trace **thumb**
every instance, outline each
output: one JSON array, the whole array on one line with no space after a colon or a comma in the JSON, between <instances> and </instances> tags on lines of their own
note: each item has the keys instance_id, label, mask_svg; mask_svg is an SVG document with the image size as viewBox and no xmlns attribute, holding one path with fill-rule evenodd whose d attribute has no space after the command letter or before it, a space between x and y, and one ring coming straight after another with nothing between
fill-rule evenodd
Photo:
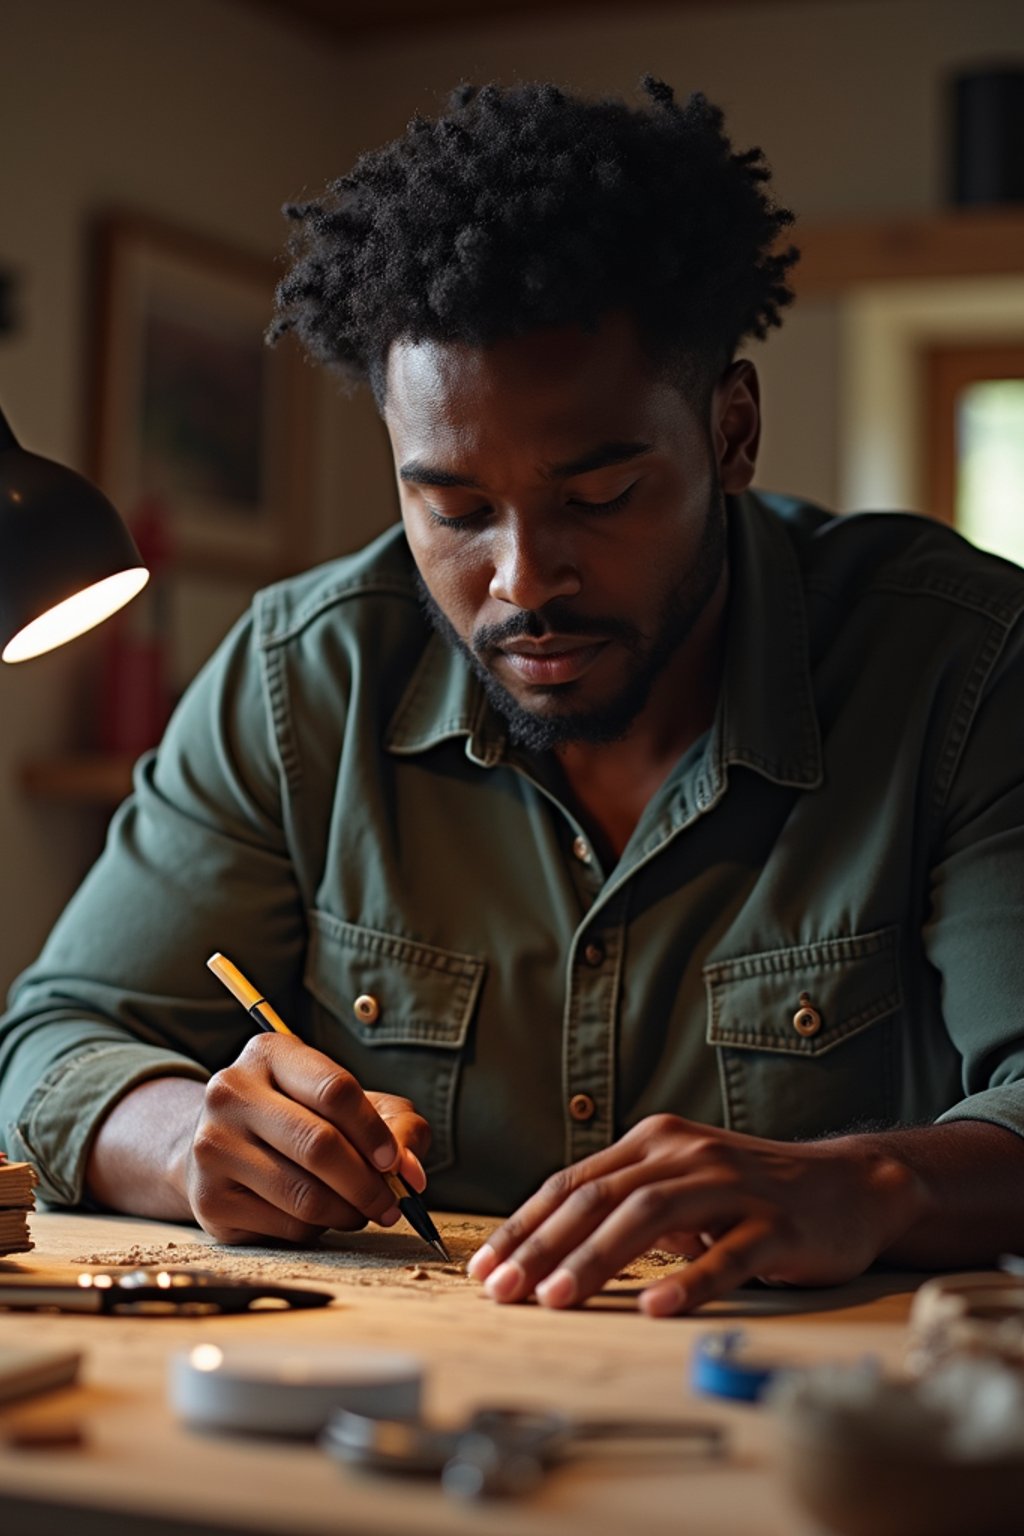
<instances>
[{"instance_id":1,"label":"thumb","mask_svg":"<svg viewBox=\"0 0 1024 1536\"><path fill-rule=\"evenodd\" d=\"M400 1154L396 1169L412 1186L417 1192L422 1192L426 1185L426 1177L420 1160L429 1150L431 1135L429 1124L414 1108L410 1100L396 1095L374 1095L374 1104L378 1113L388 1126L400 1149Z\"/></svg>"}]
</instances>

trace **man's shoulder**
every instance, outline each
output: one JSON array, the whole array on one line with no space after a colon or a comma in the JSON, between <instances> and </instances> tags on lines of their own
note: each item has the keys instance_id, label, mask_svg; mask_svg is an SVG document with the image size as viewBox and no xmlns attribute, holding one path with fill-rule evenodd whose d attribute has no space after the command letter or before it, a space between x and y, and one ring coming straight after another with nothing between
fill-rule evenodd
<instances>
[{"instance_id":1,"label":"man's shoulder","mask_svg":"<svg viewBox=\"0 0 1024 1536\"><path fill-rule=\"evenodd\" d=\"M422 633L425 625L420 606L415 567L401 525L395 525L359 551L327 562L265 588L256 595L253 608L257 642L264 649L288 644L320 628L335 631L340 627L354 631L365 629L369 638L380 625Z\"/></svg>"},{"instance_id":2,"label":"man's shoulder","mask_svg":"<svg viewBox=\"0 0 1024 1536\"><path fill-rule=\"evenodd\" d=\"M837 514L798 498L761 493L752 499L761 514L785 536L801 568L805 590L847 605L866 594L887 592L909 598L919 596L986 613L1002 623L1013 624L1024 610L1024 568L972 545L953 528L923 514L888 511Z\"/></svg>"}]
</instances>

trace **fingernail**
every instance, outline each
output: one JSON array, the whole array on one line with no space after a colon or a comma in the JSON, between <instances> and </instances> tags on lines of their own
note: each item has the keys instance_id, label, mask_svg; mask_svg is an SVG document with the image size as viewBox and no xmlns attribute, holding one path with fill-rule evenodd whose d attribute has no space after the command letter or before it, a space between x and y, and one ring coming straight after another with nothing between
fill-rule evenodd
<instances>
[{"instance_id":1,"label":"fingernail","mask_svg":"<svg viewBox=\"0 0 1024 1536\"><path fill-rule=\"evenodd\" d=\"M390 1169L396 1161L398 1154L395 1144L393 1143L383 1144L373 1152L373 1162L379 1168L386 1171Z\"/></svg>"},{"instance_id":2,"label":"fingernail","mask_svg":"<svg viewBox=\"0 0 1024 1536\"><path fill-rule=\"evenodd\" d=\"M482 1281L493 1272L497 1263L497 1255L489 1244L484 1244L473 1254L466 1266L467 1272L472 1278Z\"/></svg>"},{"instance_id":3,"label":"fingernail","mask_svg":"<svg viewBox=\"0 0 1024 1536\"><path fill-rule=\"evenodd\" d=\"M515 1298L525 1285L525 1273L521 1266L513 1260L501 1264L487 1279L485 1289L490 1297L499 1302L509 1301Z\"/></svg>"},{"instance_id":4,"label":"fingernail","mask_svg":"<svg viewBox=\"0 0 1024 1536\"><path fill-rule=\"evenodd\" d=\"M685 1305L687 1297L684 1287L674 1282L668 1282L644 1294L641 1298L642 1309L650 1316L663 1316L674 1315Z\"/></svg>"},{"instance_id":5,"label":"fingernail","mask_svg":"<svg viewBox=\"0 0 1024 1536\"><path fill-rule=\"evenodd\" d=\"M577 1281L573 1273L564 1268L560 1268L542 1282L536 1288L537 1297L545 1306L560 1307L571 1305L575 1301L578 1291Z\"/></svg>"},{"instance_id":6,"label":"fingernail","mask_svg":"<svg viewBox=\"0 0 1024 1536\"><path fill-rule=\"evenodd\" d=\"M397 1206L392 1206L378 1218L378 1225L385 1227L390 1227L397 1223L401 1218L401 1212Z\"/></svg>"}]
</instances>

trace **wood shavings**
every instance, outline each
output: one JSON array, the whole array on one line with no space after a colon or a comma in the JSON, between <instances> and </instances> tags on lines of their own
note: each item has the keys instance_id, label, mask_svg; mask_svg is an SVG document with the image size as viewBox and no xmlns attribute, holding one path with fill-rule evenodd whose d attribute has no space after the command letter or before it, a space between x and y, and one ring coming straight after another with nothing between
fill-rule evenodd
<instances>
[{"instance_id":1,"label":"wood shavings","mask_svg":"<svg viewBox=\"0 0 1024 1536\"><path fill-rule=\"evenodd\" d=\"M419 1289L436 1290L475 1285L466 1274L465 1264L486 1236L491 1224L477 1219L441 1218L437 1222L447 1247L456 1262L448 1264L433 1262L415 1233L369 1227L357 1233L327 1232L319 1246L304 1249L267 1245L226 1246L209 1241L171 1241L150 1245L136 1243L120 1249L98 1249L73 1257L72 1263L106 1267L200 1267L234 1279L279 1283L297 1280L333 1284L375 1284L401 1286L416 1283Z\"/></svg>"},{"instance_id":2,"label":"wood shavings","mask_svg":"<svg viewBox=\"0 0 1024 1536\"><path fill-rule=\"evenodd\" d=\"M304 1281L323 1284L398 1287L416 1286L417 1291L431 1293L456 1289L478 1292L478 1284L467 1275L465 1265L494 1225L479 1218L437 1217L438 1228L454 1262L447 1265L432 1260L415 1234L397 1229L385 1231L372 1226L355 1233L327 1232L319 1246L303 1249L268 1245L226 1246L207 1240L171 1241L150 1245L135 1243L123 1249L97 1249L73 1258L74 1263L107 1267L173 1266L203 1268L234 1279L276 1283ZM609 1284L609 1290L648 1284L686 1263L679 1255L652 1249L621 1270Z\"/></svg>"},{"instance_id":3,"label":"wood shavings","mask_svg":"<svg viewBox=\"0 0 1024 1536\"><path fill-rule=\"evenodd\" d=\"M626 1268L618 1272L613 1279L618 1282L636 1282L645 1283L662 1278L664 1269L677 1269L689 1262L682 1256L662 1250L651 1250L636 1259Z\"/></svg>"}]
</instances>

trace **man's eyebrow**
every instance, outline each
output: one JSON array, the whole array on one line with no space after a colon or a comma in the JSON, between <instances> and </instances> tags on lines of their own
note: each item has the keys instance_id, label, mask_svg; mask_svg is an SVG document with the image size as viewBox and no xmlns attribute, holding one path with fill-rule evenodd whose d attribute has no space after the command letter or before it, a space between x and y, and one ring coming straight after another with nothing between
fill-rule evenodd
<instances>
[{"instance_id":1,"label":"man's eyebrow","mask_svg":"<svg viewBox=\"0 0 1024 1536\"><path fill-rule=\"evenodd\" d=\"M480 489L479 482L470 476L455 473L431 466L418 459L413 459L402 465L399 470L399 477L404 482L421 485L439 487L462 487Z\"/></svg>"},{"instance_id":2,"label":"man's eyebrow","mask_svg":"<svg viewBox=\"0 0 1024 1536\"><path fill-rule=\"evenodd\" d=\"M560 479L570 478L636 458L653 451L653 445L642 441L614 441L602 444L571 460L552 466L548 472L550 477Z\"/></svg>"},{"instance_id":3,"label":"man's eyebrow","mask_svg":"<svg viewBox=\"0 0 1024 1536\"><path fill-rule=\"evenodd\" d=\"M604 443L570 460L552 466L546 473L550 479L570 478L627 461L652 452L652 445L641 441ZM480 482L470 476L431 466L418 459L412 459L399 468L399 478L406 483L443 488L460 488L480 489Z\"/></svg>"}]
</instances>

